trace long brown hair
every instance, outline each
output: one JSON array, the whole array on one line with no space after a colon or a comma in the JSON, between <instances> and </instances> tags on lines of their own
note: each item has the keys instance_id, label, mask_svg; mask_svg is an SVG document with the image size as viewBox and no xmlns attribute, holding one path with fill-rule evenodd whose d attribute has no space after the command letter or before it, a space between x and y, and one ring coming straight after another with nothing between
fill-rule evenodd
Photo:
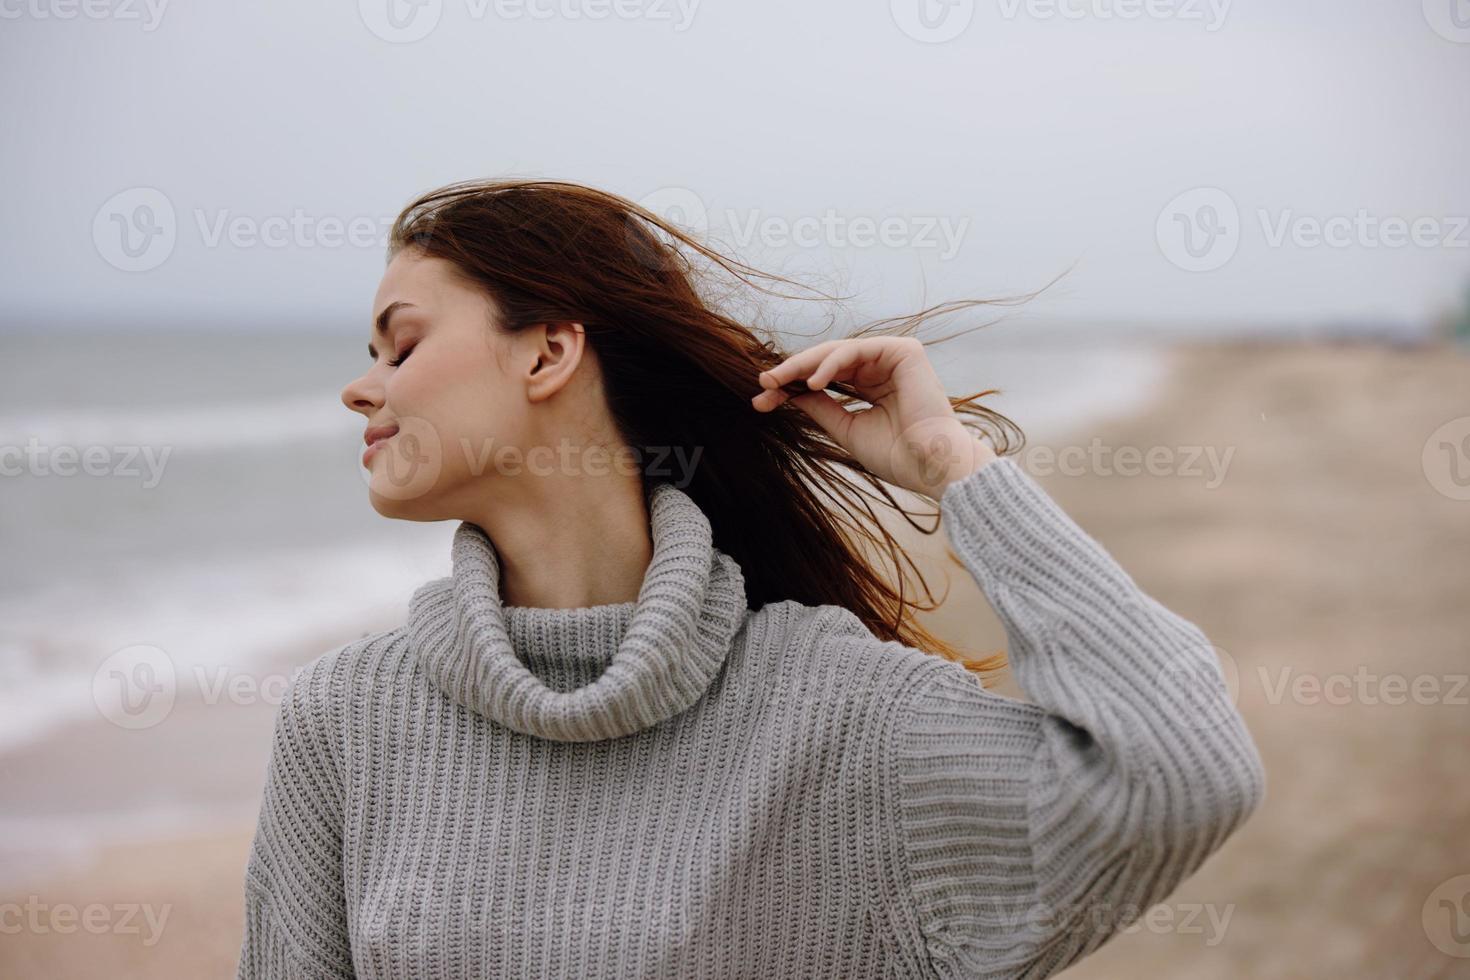
<instances>
[{"instance_id":1,"label":"long brown hair","mask_svg":"<svg viewBox=\"0 0 1470 980\"><path fill-rule=\"evenodd\" d=\"M730 258L659 215L620 196L571 182L510 178L460 181L423 194L399 213L390 233L388 260L408 246L448 261L492 298L507 332L546 322L580 322L599 358L612 417L629 447L677 447L701 454L685 489L711 521L713 544L741 564L750 608L781 600L842 606L856 614L874 635L943 656L982 676L1006 666L1003 651L975 660L926 631L910 614L939 606L913 560L876 517L871 503L880 498L924 535L939 527L922 528L881 482L831 439L809 415L791 405L757 413L749 400L761 391L757 376L790 356L770 334L737 321L699 291L716 289L720 269L742 284L774 296L797 298L759 285L761 280L801 285ZM1003 455L1018 451L1025 437L1012 421L974 402L995 389L951 399L952 406ZM945 303L905 317L876 321L849 335L911 335L929 318L980 305L1018 303L1035 296ZM887 554L896 572L891 579L863 556L860 540ZM844 404L863 401L850 386L837 381L827 389ZM925 606L907 589L910 572L929 601Z\"/></svg>"}]
</instances>

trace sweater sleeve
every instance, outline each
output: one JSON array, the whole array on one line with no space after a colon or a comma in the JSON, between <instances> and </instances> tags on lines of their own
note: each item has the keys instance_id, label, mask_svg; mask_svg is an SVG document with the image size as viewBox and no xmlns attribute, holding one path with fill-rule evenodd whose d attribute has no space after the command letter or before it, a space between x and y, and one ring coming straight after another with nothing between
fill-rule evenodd
<instances>
[{"instance_id":1,"label":"sweater sleeve","mask_svg":"<svg viewBox=\"0 0 1470 980\"><path fill-rule=\"evenodd\" d=\"M926 957L939 977L1047 977L1092 951L1164 899L1238 828L1265 798L1265 772L1260 756L1227 691L1215 652L1202 630L1149 597L1011 458L1003 457L947 487L939 501L948 539L989 599L1007 632L1011 665L1030 704L990 693L964 667L938 658L923 666L902 695L897 757L901 854Z\"/></svg>"},{"instance_id":2,"label":"sweater sleeve","mask_svg":"<svg viewBox=\"0 0 1470 980\"><path fill-rule=\"evenodd\" d=\"M276 718L266 782L245 874L245 930L236 973L236 980L337 980L353 976L342 876L342 784L339 776L337 726L331 718L341 703L330 694L331 658L321 657L293 676Z\"/></svg>"}]
</instances>

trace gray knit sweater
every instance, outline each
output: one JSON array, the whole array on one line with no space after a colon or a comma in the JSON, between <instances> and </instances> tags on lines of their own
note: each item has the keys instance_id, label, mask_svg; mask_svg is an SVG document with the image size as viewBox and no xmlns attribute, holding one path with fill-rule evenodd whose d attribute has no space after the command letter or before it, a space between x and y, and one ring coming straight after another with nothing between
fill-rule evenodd
<instances>
[{"instance_id":1,"label":"gray knit sweater","mask_svg":"<svg viewBox=\"0 0 1470 980\"><path fill-rule=\"evenodd\" d=\"M848 609L783 601L748 611L740 566L712 545L709 522L687 494L664 483L649 491L653 555L637 601L565 610L502 605L496 550L478 526L461 523L452 542L452 574L416 590L405 625L325 653L296 673L281 707L245 881L246 915L238 978L815 978L1044 977L1064 968L1170 895L1263 801L1262 761L1229 696L1210 643L1198 628L1152 599L1009 457L948 486L940 502L946 536L1005 624L1015 677L1032 704L992 694L956 663L872 635Z\"/></svg>"}]
</instances>

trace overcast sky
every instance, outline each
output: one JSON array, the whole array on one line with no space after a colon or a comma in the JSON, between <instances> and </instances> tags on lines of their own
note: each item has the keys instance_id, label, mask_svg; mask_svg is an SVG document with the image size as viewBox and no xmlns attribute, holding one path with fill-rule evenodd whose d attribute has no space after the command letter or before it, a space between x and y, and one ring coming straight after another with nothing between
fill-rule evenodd
<instances>
[{"instance_id":1,"label":"overcast sky","mask_svg":"<svg viewBox=\"0 0 1470 980\"><path fill-rule=\"evenodd\" d=\"M1470 279L1470 7L1466 0L955 0L805 0L379 0L254 4L92 0L0 0L2 235L0 241L1 329L37 323L319 326L362 331L383 262L381 232L410 197L446 181L497 174L580 180L669 209L778 270L830 273L876 314L902 311L917 302L1034 290L1075 262L1074 272L1031 310L1060 317L1180 322L1424 318L1459 301Z\"/></svg>"}]
</instances>

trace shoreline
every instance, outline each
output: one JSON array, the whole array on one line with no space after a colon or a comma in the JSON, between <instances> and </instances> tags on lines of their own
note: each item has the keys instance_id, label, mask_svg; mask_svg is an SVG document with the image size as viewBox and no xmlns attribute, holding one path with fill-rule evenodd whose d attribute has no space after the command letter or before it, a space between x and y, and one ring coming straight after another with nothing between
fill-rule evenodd
<instances>
[{"instance_id":1,"label":"shoreline","mask_svg":"<svg viewBox=\"0 0 1470 980\"><path fill-rule=\"evenodd\" d=\"M1470 389L1470 356L1455 347L1410 348L1290 342L1199 344L1170 352L1169 375L1147 406L1062 432L1021 421L1028 446L1216 447L1218 460L1233 446L1222 477L1141 478L1095 472L1032 474L1065 512L1107 549L1150 596L1203 628L1238 683L1237 702L1267 764L1269 787L1263 809L1169 899L1166 909L1212 907L1233 913L1220 942L1208 946L1192 931L1141 928L1112 940L1067 974L1087 978L1181 973L1206 979L1327 973L1348 978L1382 976L1407 963L1437 965L1420 910L1436 885L1468 872L1461 843L1470 832L1470 790L1458 776L1457 753L1431 750L1470 743L1470 711L1452 704L1417 705L1353 696L1345 704L1297 692L1294 679L1357 675L1449 678L1466 671L1462 637L1470 633L1470 609L1462 599L1470 541L1464 503L1435 490L1422 450L1437 427L1468 414L1462 392ZM144 839L128 836L128 826L71 865L0 880L4 902L137 903L172 908L158 943L144 948L137 935L19 934L0 942L0 975L149 977L154 980L230 974L242 929L243 873L268 751L274 705L209 705L182 697L170 717L172 749L96 720L0 759L10 784L45 796L7 803L33 836L66 831L54 818L71 805L106 825L116 800L184 806L175 822ZM975 583L943 556L943 533L917 535L900 517L891 529L908 545L937 598L951 591L939 610L918 615L927 628L975 655L1006 646L1005 635ZM1024 700L1008 671L991 688ZM308 658L330 647L304 643L288 653Z\"/></svg>"}]
</instances>

